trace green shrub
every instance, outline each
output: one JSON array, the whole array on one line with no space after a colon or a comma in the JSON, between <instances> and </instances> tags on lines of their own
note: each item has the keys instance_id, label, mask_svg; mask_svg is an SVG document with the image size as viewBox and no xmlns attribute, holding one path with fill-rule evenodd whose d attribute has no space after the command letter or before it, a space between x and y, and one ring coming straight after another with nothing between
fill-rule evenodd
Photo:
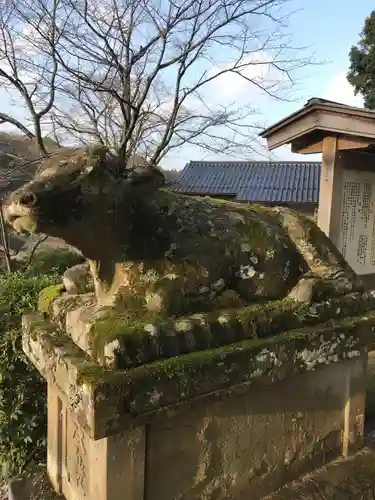
<instances>
[{"instance_id":1,"label":"green shrub","mask_svg":"<svg viewBox=\"0 0 375 500\"><path fill-rule=\"evenodd\" d=\"M82 257L65 250L42 252L35 257L31 265L25 271L16 271L12 273L0 272L0 465L3 471L10 475L18 474L31 455L36 460L45 460L46 430L46 384L35 368L27 359L22 350L21 339L21 319L24 312L35 308L39 293L44 287L58 283L61 279L60 275L65 269L81 261Z\"/></svg>"},{"instance_id":2,"label":"green shrub","mask_svg":"<svg viewBox=\"0 0 375 500\"><path fill-rule=\"evenodd\" d=\"M60 249L55 251L47 250L42 250L37 253L37 257L32 260L31 271L33 275L44 273L50 273L52 272L63 273L67 268L84 261L84 258L67 249Z\"/></svg>"}]
</instances>

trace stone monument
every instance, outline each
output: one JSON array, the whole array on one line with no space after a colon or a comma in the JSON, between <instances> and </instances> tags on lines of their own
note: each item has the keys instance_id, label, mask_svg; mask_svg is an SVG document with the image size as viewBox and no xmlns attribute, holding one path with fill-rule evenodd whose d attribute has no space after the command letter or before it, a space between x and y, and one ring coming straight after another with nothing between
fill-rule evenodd
<instances>
[{"instance_id":1,"label":"stone monument","mask_svg":"<svg viewBox=\"0 0 375 500\"><path fill-rule=\"evenodd\" d=\"M362 442L367 348L371 343L375 325L375 295L365 291L361 281L326 235L309 219L287 208L271 208L177 195L165 189L163 174L151 165L125 167L118 157L101 146L58 152L43 160L33 180L9 196L5 208L6 219L17 231L40 232L63 239L82 252L89 262L66 271L61 284L42 291L37 312L24 316L23 349L48 382L48 471L54 487L69 499L115 500L239 499L246 495L255 500L271 492L299 474L359 448Z\"/></svg>"}]
</instances>

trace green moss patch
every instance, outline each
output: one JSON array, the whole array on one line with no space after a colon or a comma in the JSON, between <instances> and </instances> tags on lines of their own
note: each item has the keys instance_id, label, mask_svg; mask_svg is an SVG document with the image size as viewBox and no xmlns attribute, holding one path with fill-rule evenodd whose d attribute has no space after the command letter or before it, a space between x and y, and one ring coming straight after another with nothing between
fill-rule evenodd
<instances>
[{"instance_id":1,"label":"green moss patch","mask_svg":"<svg viewBox=\"0 0 375 500\"><path fill-rule=\"evenodd\" d=\"M61 293L65 291L65 288L63 284L55 284L57 285L52 285L43 289L40 293L38 297L37 309L39 313L46 314L50 314L50 307L52 303L55 299L61 295Z\"/></svg>"},{"instance_id":2,"label":"green moss patch","mask_svg":"<svg viewBox=\"0 0 375 500\"><path fill-rule=\"evenodd\" d=\"M36 253L30 265L26 267L22 261L22 269L9 273L3 269L0 273L0 392L0 467L11 475L16 475L24 465L29 463L31 457L37 461L44 460L47 433L46 424L46 384L40 374L24 354L22 347L22 317L25 312L35 309L40 291L61 281L60 273L64 272L67 267L77 263L78 256L72 252L55 250L44 251Z\"/></svg>"},{"instance_id":3,"label":"green moss patch","mask_svg":"<svg viewBox=\"0 0 375 500\"><path fill-rule=\"evenodd\" d=\"M102 368L80 367L79 374L79 381L99 387L110 398L114 389L121 401L121 407L131 414L137 414L180 401L194 398L200 395L213 392L246 382L271 383L288 375L314 370L320 366L361 355L359 348L371 342L375 331L375 311L365 318L350 318L313 327L297 329L280 336L259 340L246 340L229 345L156 361L126 370L108 371Z\"/></svg>"},{"instance_id":4,"label":"green moss patch","mask_svg":"<svg viewBox=\"0 0 375 500\"><path fill-rule=\"evenodd\" d=\"M375 307L375 297L371 294L354 293L317 304L311 307L288 300L267 302L262 304L256 304L243 308L227 309L181 317L164 319L153 313L139 311L128 311L123 314L110 313L94 323L89 334L93 355L104 367L120 369L136 366L162 358L167 358L224 346L243 340L261 340L290 330L331 320L360 315Z\"/></svg>"},{"instance_id":5,"label":"green moss patch","mask_svg":"<svg viewBox=\"0 0 375 500\"><path fill-rule=\"evenodd\" d=\"M66 336L51 330L51 323L42 319L40 315L29 316L28 323L25 318L23 341L27 355L36 363L39 371L47 378L53 373L60 388L75 400L75 411L80 412L77 418L85 420L88 412L85 401L92 401L95 418L86 423L90 435L102 437L124 425L124 419L133 422L137 419L177 404L190 404L191 400L207 395L215 396L226 390L243 385L266 385L293 375L316 370L328 364L360 356L362 347L372 345L375 334L375 310L364 316L331 321L319 325L295 329L281 335L262 339L250 339L215 348L192 352L188 354L161 359L128 369L114 370L106 369L93 361ZM74 373L75 382L71 379Z\"/></svg>"}]
</instances>

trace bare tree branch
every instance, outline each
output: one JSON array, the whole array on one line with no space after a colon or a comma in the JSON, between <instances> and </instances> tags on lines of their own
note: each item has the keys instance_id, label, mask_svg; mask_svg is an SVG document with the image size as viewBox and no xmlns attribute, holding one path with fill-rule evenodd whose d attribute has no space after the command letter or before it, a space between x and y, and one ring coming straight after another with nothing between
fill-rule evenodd
<instances>
[{"instance_id":1,"label":"bare tree branch","mask_svg":"<svg viewBox=\"0 0 375 500\"><path fill-rule=\"evenodd\" d=\"M2 2L0 9L0 78L4 87L19 94L26 109L32 124L32 129L8 113L2 113L0 117L1 123L8 123L15 126L29 137L35 139L39 151L43 156L47 153L43 139L42 126L42 118L48 114L54 105L55 95L55 84L58 73L58 65L55 52L58 39L56 31L57 9L59 0L52 0L50 7L39 12L26 3L21 5L15 1ZM35 69L35 62L43 58L43 66L37 73Z\"/></svg>"},{"instance_id":2,"label":"bare tree branch","mask_svg":"<svg viewBox=\"0 0 375 500\"><path fill-rule=\"evenodd\" d=\"M100 142L113 148L127 162L138 154L155 164L172 151L189 144L217 154L252 154L258 145L256 138L257 127L255 102L262 96L274 99L286 99L285 91L293 85L295 72L311 62L310 58L301 56L301 48L294 47L287 31L288 0L28 0L23 2L6 0L7 7L0 18L0 35L3 47L0 51L0 78L22 96L32 125L22 123L6 113L0 116L0 121L12 123L29 136L34 133L42 154L47 154L42 139L42 132L51 134L58 144ZM245 89L244 94L253 94L255 99L240 99L230 88L234 81ZM27 47L21 48L19 40Z\"/></svg>"},{"instance_id":3,"label":"bare tree branch","mask_svg":"<svg viewBox=\"0 0 375 500\"><path fill-rule=\"evenodd\" d=\"M23 124L20 121L13 117L5 113L0 113L0 124L8 123L13 125L19 129L22 132L30 139L34 139L35 138L35 134L31 131Z\"/></svg>"},{"instance_id":4,"label":"bare tree branch","mask_svg":"<svg viewBox=\"0 0 375 500\"><path fill-rule=\"evenodd\" d=\"M48 239L48 235L44 235L37 240L33 246L33 247L24 266L24 270L28 268L32 262L36 252L39 246Z\"/></svg>"},{"instance_id":5,"label":"bare tree branch","mask_svg":"<svg viewBox=\"0 0 375 500\"><path fill-rule=\"evenodd\" d=\"M246 117L243 105L237 108L234 103L209 105L205 102L213 85L226 75L231 75L243 80L253 89L273 98L283 99L282 89L291 85L293 71L311 62L309 58L299 58L299 50L281 35L287 16L283 9L287 2L282 0L180 0L172 2L137 0L105 0L101 2L64 0L72 18L60 36L64 43L64 50L59 49L57 57L61 66L70 76L69 88L66 92L71 102L76 101L87 118L86 125L69 122L65 130L86 136L91 128L91 137L106 142L110 139L118 153L126 159L136 152L147 156L151 162L158 163L168 152L185 144L204 144L203 139L210 141L209 149L219 151L233 149L246 150L254 139L254 134L245 142L245 136L233 131L238 124L240 129L246 120L251 132L250 120L254 114L254 107L248 107ZM62 128L68 117L60 114L59 122ZM225 136L229 126L232 132L230 141ZM205 133L212 129L220 130L217 135ZM205 104L195 110L193 104ZM96 100L90 98L94 93Z\"/></svg>"}]
</instances>

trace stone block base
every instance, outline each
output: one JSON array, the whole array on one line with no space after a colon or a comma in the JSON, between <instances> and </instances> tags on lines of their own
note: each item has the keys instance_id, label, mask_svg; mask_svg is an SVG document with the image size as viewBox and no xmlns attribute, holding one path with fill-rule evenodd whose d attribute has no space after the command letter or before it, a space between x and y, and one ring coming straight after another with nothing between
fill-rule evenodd
<instances>
[{"instance_id":1,"label":"stone block base","mask_svg":"<svg viewBox=\"0 0 375 500\"><path fill-rule=\"evenodd\" d=\"M222 499L257 500L279 488L287 482L340 456L346 456L362 447L365 395L367 354L364 349L357 358L324 366L314 371L292 376L271 385L245 388L211 400L203 398L179 409L175 408L138 425L127 427L122 433L96 440L91 438L75 418L62 391L53 382L48 383L48 472L56 490L63 493L67 500L217 500Z\"/></svg>"},{"instance_id":2,"label":"stone block base","mask_svg":"<svg viewBox=\"0 0 375 500\"><path fill-rule=\"evenodd\" d=\"M48 444L47 467L51 481L57 492L64 494L67 500L91 499L96 500L143 500L145 460L145 433L143 427L135 427L127 430L122 434L118 434L98 440L92 440L73 417L67 406L63 393L55 386L48 385Z\"/></svg>"}]
</instances>

